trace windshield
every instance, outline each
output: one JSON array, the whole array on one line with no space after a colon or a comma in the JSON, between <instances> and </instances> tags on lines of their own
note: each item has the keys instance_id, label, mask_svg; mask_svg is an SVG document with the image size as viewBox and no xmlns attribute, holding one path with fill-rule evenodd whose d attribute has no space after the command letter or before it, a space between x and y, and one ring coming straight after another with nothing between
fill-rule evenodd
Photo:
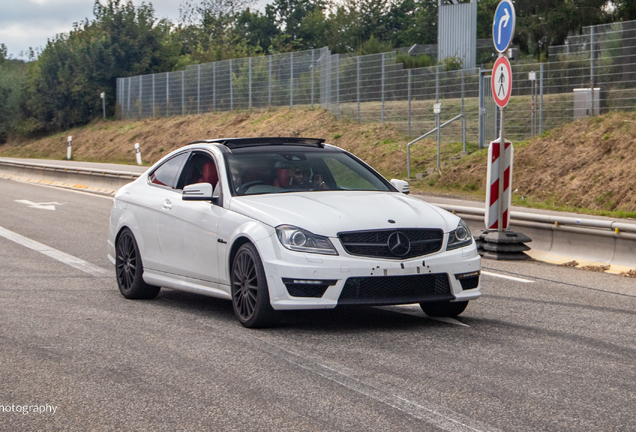
<instances>
[{"instance_id":1,"label":"windshield","mask_svg":"<svg viewBox=\"0 0 636 432\"><path fill-rule=\"evenodd\" d=\"M386 191L391 190L387 183L371 170L347 154L339 151L306 151L295 149L289 151L234 153L226 156L230 173L230 182L235 195L244 195L295 192L341 190Z\"/></svg>"}]
</instances>

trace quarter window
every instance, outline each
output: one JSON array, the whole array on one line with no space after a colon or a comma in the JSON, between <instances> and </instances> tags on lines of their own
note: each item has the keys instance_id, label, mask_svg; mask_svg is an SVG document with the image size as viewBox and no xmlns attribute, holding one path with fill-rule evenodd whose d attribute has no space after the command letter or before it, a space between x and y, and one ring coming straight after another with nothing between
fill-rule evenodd
<instances>
[{"instance_id":1,"label":"quarter window","mask_svg":"<svg viewBox=\"0 0 636 432\"><path fill-rule=\"evenodd\" d=\"M154 184L175 189L176 179L182 165L188 154L187 152L178 155L165 162L152 173L149 178L151 183Z\"/></svg>"}]
</instances>

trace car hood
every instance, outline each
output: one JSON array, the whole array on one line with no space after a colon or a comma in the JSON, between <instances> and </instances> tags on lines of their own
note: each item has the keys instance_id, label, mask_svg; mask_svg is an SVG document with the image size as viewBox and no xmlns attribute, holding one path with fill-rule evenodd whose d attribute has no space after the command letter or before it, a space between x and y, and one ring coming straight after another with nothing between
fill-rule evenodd
<instances>
[{"instance_id":1,"label":"car hood","mask_svg":"<svg viewBox=\"0 0 636 432\"><path fill-rule=\"evenodd\" d=\"M293 225L310 231L314 234L335 237L338 232L379 229L402 228L439 228L447 232L456 228L460 218L418 199L394 192L345 191L329 192L301 192L234 197L231 202L231 210L262 222L273 227L283 224ZM396 222L390 224L389 219Z\"/></svg>"}]
</instances>

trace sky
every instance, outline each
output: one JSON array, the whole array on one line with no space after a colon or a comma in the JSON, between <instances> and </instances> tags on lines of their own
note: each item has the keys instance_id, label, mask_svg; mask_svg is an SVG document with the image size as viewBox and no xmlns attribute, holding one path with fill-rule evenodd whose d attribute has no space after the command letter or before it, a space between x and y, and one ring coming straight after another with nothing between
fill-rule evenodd
<instances>
[{"instance_id":1,"label":"sky","mask_svg":"<svg viewBox=\"0 0 636 432\"><path fill-rule=\"evenodd\" d=\"M28 59L28 49L38 47L43 48L46 44L48 39L52 39L56 34L70 31L73 27L73 23L83 21L86 17L93 19L93 8L94 0L0 0L0 43L5 43L10 57L26 60ZM151 0L158 18L168 18L175 23L179 17L179 10L182 0ZM142 0L133 0L133 4L137 5L141 4Z\"/></svg>"}]
</instances>

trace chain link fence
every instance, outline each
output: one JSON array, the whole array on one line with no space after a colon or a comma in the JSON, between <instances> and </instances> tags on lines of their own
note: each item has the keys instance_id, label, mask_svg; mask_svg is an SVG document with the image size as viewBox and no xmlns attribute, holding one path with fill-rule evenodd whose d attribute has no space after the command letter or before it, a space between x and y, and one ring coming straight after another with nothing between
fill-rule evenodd
<instances>
[{"instance_id":1,"label":"chain link fence","mask_svg":"<svg viewBox=\"0 0 636 432\"><path fill-rule=\"evenodd\" d=\"M442 142L467 142L484 146L498 135L498 114L490 93L490 71L479 67L445 72L441 66L407 69L396 61L396 52L359 56L333 54L326 48L268 56L229 60L186 67L185 71L121 78L117 79L117 112L121 118L130 119L269 107L321 106L339 118L363 122L380 122L392 125L411 136L419 136L435 128L437 121L432 107L437 101L442 105L441 118L442 123L463 113L463 121L453 122L441 131ZM513 91L506 113L506 135L513 141L524 140L547 130L589 115L595 115L612 110L628 110L636 108L636 20L584 28L581 36L569 37L566 45L550 48L550 62L542 63L513 64Z\"/></svg>"}]
</instances>

